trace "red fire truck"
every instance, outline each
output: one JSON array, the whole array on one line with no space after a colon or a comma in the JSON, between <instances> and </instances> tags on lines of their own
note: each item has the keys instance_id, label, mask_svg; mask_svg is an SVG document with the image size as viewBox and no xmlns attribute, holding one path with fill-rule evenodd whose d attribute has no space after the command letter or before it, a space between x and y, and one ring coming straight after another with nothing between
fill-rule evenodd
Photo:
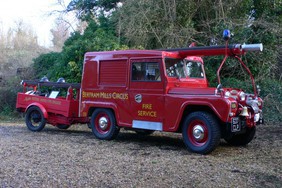
<instances>
[{"instance_id":1,"label":"red fire truck","mask_svg":"<svg viewBox=\"0 0 282 188\"><path fill-rule=\"evenodd\" d=\"M213 151L223 137L230 145L246 145L252 140L255 134L257 124L262 123L262 100L258 95L258 89L255 85L254 79L250 71L239 56L249 51L262 51L262 44L244 44L228 45L228 30L227 32L226 46L194 47L165 50L131 50L96 52L86 52L84 60L81 84L66 83L62 80L58 82L51 82L47 80L35 81L23 80L24 91L18 93L16 109L25 113L25 121L28 128L32 131L41 131L47 122L61 129L66 129L76 123L83 123L88 124L96 138L107 140L113 139L118 135L120 128L132 129L141 134L150 134L154 131L160 131L182 133L184 143L190 151L203 154ZM227 58L235 58L249 74L253 87L253 94L246 93L241 89L225 88L221 85L220 72ZM216 56L223 55L223 60L217 72L218 84L217 88L209 87L204 68L203 56ZM42 92L44 87L52 88L51 92ZM60 96L60 92L65 89L66 96Z\"/></svg>"}]
</instances>

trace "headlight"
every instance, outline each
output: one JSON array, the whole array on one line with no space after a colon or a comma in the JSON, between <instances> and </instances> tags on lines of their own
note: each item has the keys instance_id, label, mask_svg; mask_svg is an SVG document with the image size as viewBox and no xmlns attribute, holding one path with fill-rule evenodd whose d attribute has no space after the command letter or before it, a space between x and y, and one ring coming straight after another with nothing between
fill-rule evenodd
<instances>
[{"instance_id":1,"label":"headlight","mask_svg":"<svg viewBox=\"0 0 282 188\"><path fill-rule=\"evenodd\" d=\"M244 92L240 92L239 95L240 100L243 101L246 99L246 94Z\"/></svg>"},{"instance_id":2,"label":"headlight","mask_svg":"<svg viewBox=\"0 0 282 188\"><path fill-rule=\"evenodd\" d=\"M255 114L254 118L254 122L258 122L260 118L260 114L258 113L259 114Z\"/></svg>"},{"instance_id":3,"label":"headlight","mask_svg":"<svg viewBox=\"0 0 282 188\"><path fill-rule=\"evenodd\" d=\"M225 92L225 97L230 97L231 95L232 94L228 91Z\"/></svg>"},{"instance_id":4,"label":"headlight","mask_svg":"<svg viewBox=\"0 0 282 188\"><path fill-rule=\"evenodd\" d=\"M231 106L232 109L236 109L237 107L237 103L236 102L232 102L231 105Z\"/></svg>"}]
</instances>

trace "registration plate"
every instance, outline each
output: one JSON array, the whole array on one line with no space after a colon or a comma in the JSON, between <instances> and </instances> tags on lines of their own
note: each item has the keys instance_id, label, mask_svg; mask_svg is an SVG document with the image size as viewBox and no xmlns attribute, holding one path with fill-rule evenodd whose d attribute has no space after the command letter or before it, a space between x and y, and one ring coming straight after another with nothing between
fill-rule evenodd
<instances>
[{"instance_id":1,"label":"registration plate","mask_svg":"<svg viewBox=\"0 0 282 188\"><path fill-rule=\"evenodd\" d=\"M239 117L234 117L233 119L232 117L231 128L231 132L239 132L241 129L240 120L239 122Z\"/></svg>"}]
</instances>

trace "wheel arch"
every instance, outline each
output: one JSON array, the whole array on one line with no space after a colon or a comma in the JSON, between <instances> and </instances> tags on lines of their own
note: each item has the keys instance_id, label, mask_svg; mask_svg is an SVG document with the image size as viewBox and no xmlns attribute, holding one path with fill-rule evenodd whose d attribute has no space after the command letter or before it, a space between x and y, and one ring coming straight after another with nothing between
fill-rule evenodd
<instances>
[{"instance_id":1,"label":"wheel arch","mask_svg":"<svg viewBox=\"0 0 282 188\"><path fill-rule=\"evenodd\" d=\"M182 130L183 124L185 120L186 117L190 114L194 112L199 111L207 112L214 116L214 117L218 122L220 126L222 123L222 122L218 116L218 114L209 106L204 104L200 105L192 104L190 104L186 106L185 107L182 113L181 118L179 122L179 126L178 127L177 132L181 132ZM222 127L221 125L220 127Z\"/></svg>"},{"instance_id":2,"label":"wheel arch","mask_svg":"<svg viewBox=\"0 0 282 188\"><path fill-rule=\"evenodd\" d=\"M89 108L87 116L90 117L91 117L91 116L96 109L106 109L110 110L113 114L115 118L117 126L118 124L118 114L116 113L117 109L116 111L116 106L111 105L103 106L98 105L96 106L97 105L93 106L89 107Z\"/></svg>"},{"instance_id":3,"label":"wheel arch","mask_svg":"<svg viewBox=\"0 0 282 188\"><path fill-rule=\"evenodd\" d=\"M27 112L30 107L35 106L39 108L42 112L45 119L49 118L48 117L48 113L44 106L42 104L35 102L30 104L29 104L25 110L25 114Z\"/></svg>"}]
</instances>

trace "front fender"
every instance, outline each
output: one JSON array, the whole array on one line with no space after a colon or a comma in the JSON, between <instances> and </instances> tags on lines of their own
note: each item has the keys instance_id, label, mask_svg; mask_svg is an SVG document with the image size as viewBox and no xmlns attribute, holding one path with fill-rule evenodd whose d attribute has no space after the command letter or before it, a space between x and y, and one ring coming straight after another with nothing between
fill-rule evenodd
<instances>
[{"instance_id":1,"label":"front fender","mask_svg":"<svg viewBox=\"0 0 282 188\"><path fill-rule=\"evenodd\" d=\"M37 106L39 109L40 107L40 109L42 112L45 119L49 118L48 117L48 113L44 106L41 104L37 102L35 102L30 104L29 104L25 111L25 113L26 113L28 109L32 106Z\"/></svg>"},{"instance_id":2,"label":"front fender","mask_svg":"<svg viewBox=\"0 0 282 188\"><path fill-rule=\"evenodd\" d=\"M192 106L205 106L209 108L221 121L225 122L227 120L229 112L229 106L227 102L226 101L222 101L222 103L220 107L222 109L226 109L226 112L220 112L218 109L220 108L216 108L215 105L210 102L204 101L188 101L184 103L183 103L181 107L181 110L182 114L187 107Z\"/></svg>"},{"instance_id":3,"label":"front fender","mask_svg":"<svg viewBox=\"0 0 282 188\"><path fill-rule=\"evenodd\" d=\"M198 110L199 111L204 110L206 109L202 109L196 108L200 106L205 107L211 110L217 118L223 122L226 122L226 120L228 116L229 110L226 111L228 112L222 112L227 110L225 109L229 109L228 105L229 104L223 101L222 102L221 108L226 110L222 110L220 111L210 102L206 101L202 101L198 100L199 101L192 100L194 101L190 100L183 103L180 108L180 111L176 120L175 126L170 128L171 131L176 131L181 125L180 126L181 121L184 117L185 114L184 113L185 110L190 108L193 109L193 108Z\"/></svg>"}]
</instances>

